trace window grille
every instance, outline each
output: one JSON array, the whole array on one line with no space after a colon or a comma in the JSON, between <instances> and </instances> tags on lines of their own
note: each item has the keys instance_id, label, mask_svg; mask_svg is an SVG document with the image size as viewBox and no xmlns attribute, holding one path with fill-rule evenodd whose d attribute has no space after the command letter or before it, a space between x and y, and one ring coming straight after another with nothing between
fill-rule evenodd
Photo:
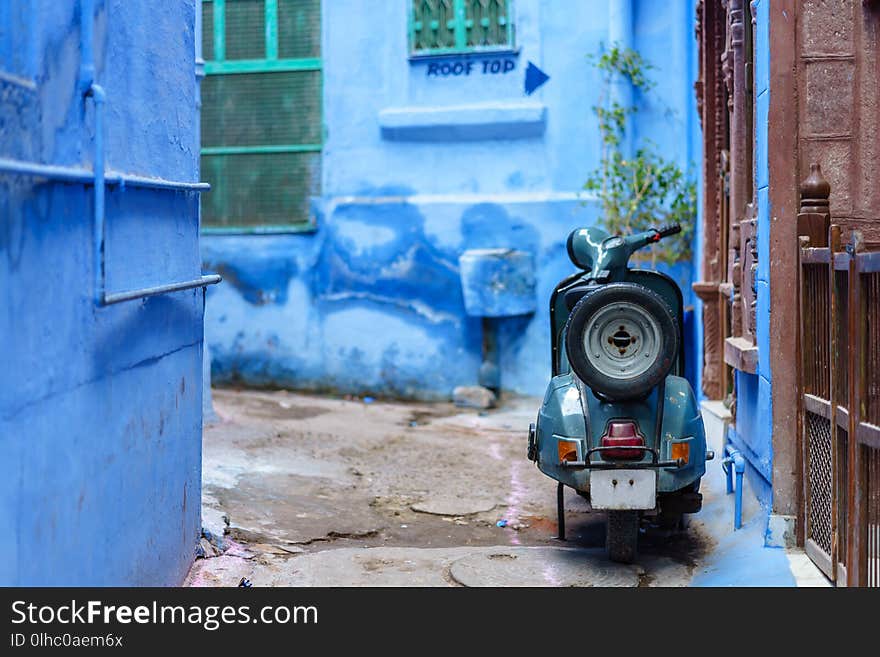
<instances>
[{"instance_id":1,"label":"window grille","mask_svg":"<svg viewBox=\"0 0 880 657\"><path fill-rule=\"evenodd\" d=\"M309 206L310 198L320 193L322 134L322 62L320 56L320 0L203 0L203 53L206 77L202 85L201 156L202 178L212 184L212 190L202 198L202 224L205 232L285 232L311 229Z\"/></svg>"},{"instance_id":2,"label":"window grille","mask_svg":"<svg viewBox=\"0 0 880 657\"><path fill-rule=\"evenodd\" d=\"M512 17L512 0L411 0L410 11L410 55L417 56L479 52L509 51L514 48L514 27Z\"/></svg>"}]
</instances>

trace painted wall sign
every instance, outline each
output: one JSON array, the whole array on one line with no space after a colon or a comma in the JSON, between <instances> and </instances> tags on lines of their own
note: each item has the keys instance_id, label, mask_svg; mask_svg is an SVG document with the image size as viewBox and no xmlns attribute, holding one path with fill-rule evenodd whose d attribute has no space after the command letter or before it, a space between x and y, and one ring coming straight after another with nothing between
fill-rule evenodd
<instances>
[{"instance_id":1,"label":"painted wall sign","mask_svg":"<svg viewBox=\"0 0 880 657\"><path fill-rule=\"evenodd\" d=\"M512 58L496 58L481 60L465 59L441 62L433 62L428 64L426 72L427 77L452 77L476 75L504 75L514 70L516 66L516 60Z\"/></svg>"},{"instance_id":2,"label":"painted wall sign","mask_svg":"<svg viewBox=\"0 0 880 657\"><path fill-rule=\"evenodd\" d=\"M530 61L527 66L525 80L525 91L526 95L530 95L551 78L551 77L536 66Z\"/></svg>"}]
</instances>

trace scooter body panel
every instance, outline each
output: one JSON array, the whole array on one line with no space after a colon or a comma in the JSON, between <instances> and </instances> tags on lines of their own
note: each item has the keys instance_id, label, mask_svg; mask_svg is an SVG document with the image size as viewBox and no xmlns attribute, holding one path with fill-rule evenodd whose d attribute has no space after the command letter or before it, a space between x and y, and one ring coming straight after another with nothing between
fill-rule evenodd
<instances>
[{"instance_id":1,"label":"scooter body panel","mask_svg":"<svg viewBox=\"0 0 880 657\"><path fill-rule=\"evenodd\" d=\"M706 447L705 432L698 404L690 384L683 377L668 375L664 386L656 389L644 400L621 402L604 402L569 372L552 378L538 415L535 431L539 467L544 473L569 487L585 492L589 492L590 468L562 463L560 459L559 440L575 442L580 461L592 448L596 448L610 421L622 419L635 421L648 446L656 450L659 462L673 460L672 447L675 443L687 442L689 446L687 463L680 467L658 468L657 493L670 493L686 488L700 479L705 472ZM664 396L661 432L657 432L657 398L662 388ZM653 459L647 451L641 458L619 464L623 469L636 463L646 467ZM598 462L599 456L594 454L591 459Z\"/></svg>"}]
</instances>

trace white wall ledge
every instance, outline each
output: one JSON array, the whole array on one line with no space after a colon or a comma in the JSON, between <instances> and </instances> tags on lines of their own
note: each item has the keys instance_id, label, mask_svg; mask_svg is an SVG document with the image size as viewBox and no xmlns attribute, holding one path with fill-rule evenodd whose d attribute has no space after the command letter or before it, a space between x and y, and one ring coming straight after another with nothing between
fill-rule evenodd
<instances>
[{"instance_id":1,"label":"white wall ledge","mask_svg":"<svg viewBox=\"0 0 880 657\"><path fill-rule=\"evenodd\" d=\"M543 136L546 126L547 107L540 103L515 101L434 107L391 107L381 110L378 117L383 138L392 141L415 141L438 142L520 139L537 138Z\"/></svg>"}]
</instances>

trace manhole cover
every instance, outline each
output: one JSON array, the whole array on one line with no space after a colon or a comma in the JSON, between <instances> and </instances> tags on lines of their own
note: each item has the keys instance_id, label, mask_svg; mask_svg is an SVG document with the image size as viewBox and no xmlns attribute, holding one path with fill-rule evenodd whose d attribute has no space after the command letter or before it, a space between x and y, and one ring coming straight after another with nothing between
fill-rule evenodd
<instances>
[{"instance_id":1,"label":"manhole cover","mask_svg":"<svg viewBox=\"0 0 880 657\"><path fill-rule=\"evenodd\" d=\"M471 587L517 586L524 587L637 587L642 570L639 566L616 564L608 561L602 549L571 549L547 547L532 548L512 548L469 555L454 562L450 570L451 577L461 585Z\"/></svg>"}]
</instances>

